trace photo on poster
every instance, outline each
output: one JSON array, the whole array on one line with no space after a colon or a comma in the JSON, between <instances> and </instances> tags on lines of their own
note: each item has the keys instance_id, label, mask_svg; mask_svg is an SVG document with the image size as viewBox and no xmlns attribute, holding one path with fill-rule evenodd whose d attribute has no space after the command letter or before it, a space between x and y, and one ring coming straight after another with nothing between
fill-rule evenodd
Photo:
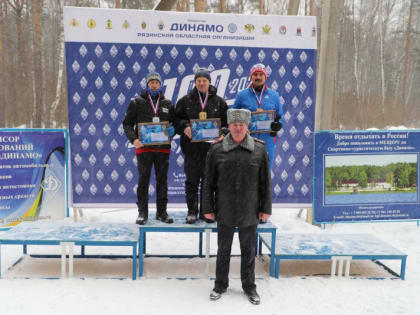
<instances>
[{"instance_id":1,"label":"photo on poster","mask_svg":"<svg viewBox=\"0 0 420 315\"><path fill-rule=\"evenodd\" d=\"M324 205L328 206L339 205L372 204L418 204L419 200L417 182L418 184L418 154L359 154L337 155L324 155Z\"/></svg>"}]
</instances>

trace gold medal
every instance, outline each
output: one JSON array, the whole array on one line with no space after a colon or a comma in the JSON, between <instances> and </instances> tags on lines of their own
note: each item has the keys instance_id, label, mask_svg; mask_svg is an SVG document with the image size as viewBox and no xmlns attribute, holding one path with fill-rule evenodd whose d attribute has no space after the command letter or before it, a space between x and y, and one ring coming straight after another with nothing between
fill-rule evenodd
<instances>
[{"instance_id":1,"label":"gold medal","mask_svg":"<svg viewBox=\"0 0 420 315\"><path fill-rule=\"evenodd\" d=\"M204 120L207 119L207 113L203 111L204 112L200 112L199 114L199 118L200 120Z\"/></svg>"},{"instance_id":2,"label":"gold medal","mask_svg":"<svg viewBox=\"0 0 420 315\"><path fill-rule=\"evenodd\" d=\"M257 112L263 112L263 109L260 107L258 107L257 110Z\"/></svg>"}]
</instances>

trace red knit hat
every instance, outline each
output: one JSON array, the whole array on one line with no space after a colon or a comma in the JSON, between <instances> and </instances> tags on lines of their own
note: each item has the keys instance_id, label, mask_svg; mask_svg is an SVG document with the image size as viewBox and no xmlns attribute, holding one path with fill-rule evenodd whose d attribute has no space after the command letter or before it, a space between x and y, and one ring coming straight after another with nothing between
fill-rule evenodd
<instances>
[{"instance_id":1,"label":"red knit hat","mask_svg":"<svg viewBox=\"0 0 420 315\"><path fill-rule=\"evenodd\" d=\"M251 68L250 73L250 78L254 73L258 72L262 72L265 76L266 79L267 77L267 73L264 65L260 63L258 64L256 64Z\"/></svg>"}]
</instances>

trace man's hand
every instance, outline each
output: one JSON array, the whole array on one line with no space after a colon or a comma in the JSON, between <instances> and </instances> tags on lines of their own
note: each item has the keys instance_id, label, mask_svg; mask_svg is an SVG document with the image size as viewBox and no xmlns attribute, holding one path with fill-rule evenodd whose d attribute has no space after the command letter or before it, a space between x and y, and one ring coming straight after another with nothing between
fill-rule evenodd
<instances>
[{"instance_id":1,"label":"man's hand","mask_svg":"<svg viewBox=\"0 0 420 315\"><path fill-rule=\"evenodd\" d=\"M213 221L215 220L215 216L214 213L207 213L209 214L204 214L204 217L210 220L214 220Z\"/></svg>"},{"instance_id":2,"label":"man's hand","mask_svg":"<svg viewBox=\"0 0 420 315\"><path fill-rule=\"evenodd\" d=\"M184 130L184 134L190 139L192 139L192 131L190 126L186 127Z\"/></svg>"},{"instance_id":3,"label":"man's hand","mask_svg":"<svg viewBox=\"0 0 420 315\"><path fill-rule=\"evenodd\" d=\"M139 139L135 139L135 142L134 140L133 144L137 150L138 149L144 147L144 146Z\"/></svg>"},{"instance_id":4,"label":"man's hand","mask_svg":"<svg viewBox=\"0 0 420 315\"><path fill-rule=\"evenodd\" d=\"M270 217L271 216L270 214L266 214L266 213L259 212L259 219L260 223L266 223Z\"/></svg>"},{"instance_id":5,"label":"man's hand","mask_svg":"<svg viewBox=\"0 0 420 315\"><path fill-rule=\"evenodd\" d=\"M277 133L282 127L282 125L280 121L279 121L281 117L282 116L276 116L274 121L272 122L270 126L271 130Z\"/></svg>"}]
</instances>

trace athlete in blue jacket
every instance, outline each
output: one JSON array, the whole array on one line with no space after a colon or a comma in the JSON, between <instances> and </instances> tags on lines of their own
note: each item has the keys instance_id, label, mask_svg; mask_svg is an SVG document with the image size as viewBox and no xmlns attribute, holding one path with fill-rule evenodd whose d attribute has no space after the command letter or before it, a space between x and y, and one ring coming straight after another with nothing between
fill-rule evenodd
<instances>
[{"instance_id":1,"label":"athlete in blue jacket","mask_svg":"<svg viewBox=\"0 0 420 315\"><path fill-rule=\"evenodd\" d=\"M238 93L232 108L237 109L243 108L255 112L264 110L275 110L276 114L275 121L271 123L271 133L265 133L253 134L254 137L264 141L266 146L270 161L270 170L272 165L274 157L274 150L275 144L274 140L279 130L281 129L283 120L283 113L279 96L277 92L267 87L265 83L267 78L267 73L263 64L256 64L251 68L250 75L251 83L249 87L243 90Z\"/></svg>"}]
</instances>

